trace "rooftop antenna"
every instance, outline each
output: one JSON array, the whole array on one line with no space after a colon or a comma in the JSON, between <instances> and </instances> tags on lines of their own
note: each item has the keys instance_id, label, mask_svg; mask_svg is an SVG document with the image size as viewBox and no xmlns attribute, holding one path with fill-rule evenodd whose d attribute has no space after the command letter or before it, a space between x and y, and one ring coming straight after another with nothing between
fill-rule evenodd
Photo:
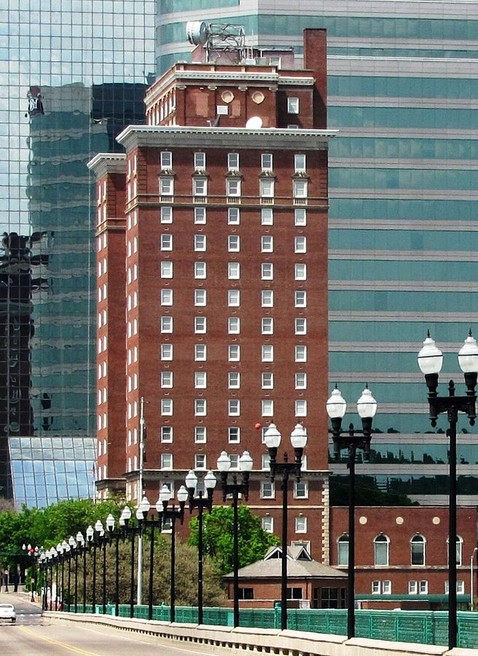
<instances>
[{"instance_id":1,"label":"rooftop antenna","mask_svg":"<svg viewBox=\"0 0 478 656\"><path fill-rule=\"evenodd\" d=\"M214 52L217 58L224 52L233 52L237 53L238 62L242 61L245 56L245 31L243 26L223 23L207 23L204 21L189 21L186 26L186 30L188 41L193 45L201 45L205 47L206 53L206 62L210 63L213 59Z\"/></svg>"}]
</instances>

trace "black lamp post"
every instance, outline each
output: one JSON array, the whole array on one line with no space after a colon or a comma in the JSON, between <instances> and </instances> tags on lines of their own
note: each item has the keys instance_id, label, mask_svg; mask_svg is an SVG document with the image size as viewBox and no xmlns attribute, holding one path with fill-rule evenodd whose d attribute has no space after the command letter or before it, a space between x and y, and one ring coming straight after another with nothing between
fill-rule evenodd
<instances>
[{"instance_id":1,"label":"black lamp post","mask_svg":"<svg viewBox=\"0 0 478 656\"><path fill-rule=\"evenodd\" d=\"M179 519L181 524L183 524L185 504L188 497L188 492L185 486L181 486L177 494L179 508L175 508L174 504L171 508L167 508L172 496L171 490L164 484L161 489L156 508L161 517L161 524L163 531L169 521L170 522L171 530L170 576L170 621L172 624L175 620L175 527L176 519Z\"/></svg>"},{"instance_id":2,"label":"black lamp post","mask_svg":"<svg viewBox=\"0 0 478 656\"><path fill-rule=\"evenodd\" d=\"M287 630L287 551L288 541L287 537L288 519L288 507L287 503L289 474L294 474L298 482L301 477L301 470L303 450L307 442L307 434L305 429L299 422L290 435L291 443L294 449L295 461L290 463L286 452L282 463L277 462L277 453L281 440L281 435L275 424L271 423L265 432L264 439L269 452L270 464L270 478L273 483L277 474L282 476L282 536L281 545L282 556L281 577L281 630Z\"/></svg>"},{"instance_id":3,"label":"black lamp post","mask_svg":"<svg viewBox=\"0 0 478 656\"><path fill-rule=\"evenodd\" d=\"M88 549L92 555L92 612L95 613L96 597L96 552L95 531L92 525L89 525L86 530L86 538Z\"/></svg>"},{"instance_id":4,"label":"black lamp post","mask_svg":"<svg viewBox=\"0 0 478 656\"><path fill-rule=\"evenodd\" d=\"M253 465L253 461L248 451L244 451L239 460L239 469L242 475L242 481L238 483L237 476L237 472L232 472L232 482L228 482L228 476L231 465L231 459L226 451L222 451L217 461L217 466L220 473L223 496L224 503L228 495L232 495L233 519L233 626L237 628L240 624L239 605L239 578L238 574L239 566L238 503L239 494L242 494L247 502L249 490L249 477Z\"/></svg>"},{"instance_id":5,"label":"black lamp post","mask_svg":"<svg viewBox=\"0 0 478 656\"><path fill-rule=\"evenodd\" d=\"M106 519L106 528L104 549L103 560L103 614L107 613L106 612L106 570L107 562L106 555L107 545L111 543L112 537L116 537L115 528L115 521L114 516L110 513Z\"/></svg>"},{"instance_id":6,"label":"black lamp post","mask_svg":"<svg viewBox=\"0 0 478 656\"><path fill-rule=\"evenodd\" d=\"M87 567L86 569L87 561L87 552L89 548L89 544L88 533L89 532L85 531L86 537L82 535L83 565L83 578L82 582L83 590L83 613L86 613L87 607Z\"/></svg>"},{"instance_id":7,"label":"black lamp post","mask_svg":"<svg viewBox=\"0 0 478 656\"><path fill-rule=\"evenodd\" d=\"M47 584L48 560L48 551L44 551L39 558L39 564L41 576L41 589L42 593L41 600L41 604L42 610L47 610Z\"/></svg>"},{"instance_id":8,"label":"black lamp post","mask_svg":"<svg viewBox=\"0 0 478 656\"><path fill-rule=\"evenodd\" d=\"M459 411L467 415L470 425L474 425L476 417L476 389L478 366L478 345L470 333L458 354L459 365L464 374L466 389L466 396L455 396L455 387L453 379L449 381L447 397L439 397L437 391L439 374L443 363L443 354L436 346L434 341L428 334L418 355L418 364L425 378L428 389L429 415L432 427L436 426L438 415L446 412L449 427L447 433L449 440L449 521L448 568L449 572L448 589L448 645L450 650L457 646L457 528L456 511L457 499L456 456L457 424Z\"/></svg>"},{"instance_id":9,"label":"black lamp post","mask_svg":"<svg viewBox=\"0 0 478 656\"><path fill-rule=\"evenodd\" d=\"M21 549L26 553L27 557L32 558L32 562L31 585L31 594L30 601L33 602L35 601L36 575L36 559L39 555L40 551L37 546L33 547L30 543L29 545L23 544Z\"/></svg>"},{"instance_id":10,"label":"black lamp post","mask_svg":"<svg viewBox=\"0 0 478 656\"><path fill-rule=\"evenodd\" d=\"M150 561L149 583L150 597L148 602L149 614L149 619L152 619L152 576L154 553L154 533L155 521L152 517L148 522L147 520L148 514L151 506L146 496L144 496L136 510L138 541L138 555L137 588L137 599L138 605L142 605L142 577L143 571L142 562L143 534L147 523L151 526Z\"/></svg>"},{"instance_id":11,"label":"black lamp post","mask_svg":"<svg viewBox=\"0 0 478 656\"><path fill-rule=\"evenodd\" d=\"M194 471L190 470L186 477L185 481L188 494L189 509L191 513L195 507L198 509L198 605L198 624L203 624L203 513L205 509L210 512L212 508L213 498L213 494L217 481L213 473L208 471L203 480L204 488L198 489L198 478ZM206 494L204 497L204 490Z\"/></svg>"},{"instance_id":12,"label":"black lamp post","mask_svg":"<svg viewBox=\"0 0 478 656\"><path fill-rule=\"evenodd\" d=\"M369 389L366 387L357 402L357 412L362 422L362 430L355 430L351 423L348 430L342 431L341 424L346 411L346 403L339 390L335 388L326 404L327 412L331 420L334 449L334 459L338 460L342 449L348 449L349 488L348 529L348 570L347 611L347 634L349 639L355 636L355 466L357 449L362 449L368 458L370 446L372 427L372 421L377 409L377 404Z\"/></svg>"},{"instance_id":13,"label":"black lamp post","mask_svg":"<svg viewBox=\"0 0 478 656\"><path fill-rule=\"evenodd\" d=\"M59 564L59 554L56 548L52 547L48 554L49 572L50 587L50 591L49 610L52 611L53 609L53 567L55 567L56 587L56 597L58 594Z\"/></svg>"},{"instance_id":14,"label":"black lamp post","mask_svg":"<svg viewBox=\"0 0 478 656\"><path fill-rule=\"evenodd\" d=\"M65 597L65 564L68 546L67 542L65 540L57 546L57 550L58 558L61 563L61 597L58 593L58 585L55 601L55 610L58 610L58 602L61 598L61 604L64 609Z\"/></svg>"},{"instance_id":15,"label":"black lamp post","mask_svg":"<svg viewBox=\"0 0 478 656\"><path fill-rule=\"evenodd\" d=\"M131 510L128 506L124 506L121 516L120 522L124 527L125 534L129 534L131 537L131 549L130 572L130 618L134 617L135 593L134 587L135 561L135 542L136 528L129 524L132 514Z\"/></svg>"},{"instance_id":16,"label":"black lamp post","mask_svg":"<svg viewBox=\"0 0 478 656\"><path fill-rule=\"evenodd\" d=\"M78 560L79 556L84 550L84 544L85 542L83 534L79 530L76 536L76 541L77 547L75 551L75 577L74 600L74 605L75 613L79 612L78 611Z\"/></svg>"}]
</instances>

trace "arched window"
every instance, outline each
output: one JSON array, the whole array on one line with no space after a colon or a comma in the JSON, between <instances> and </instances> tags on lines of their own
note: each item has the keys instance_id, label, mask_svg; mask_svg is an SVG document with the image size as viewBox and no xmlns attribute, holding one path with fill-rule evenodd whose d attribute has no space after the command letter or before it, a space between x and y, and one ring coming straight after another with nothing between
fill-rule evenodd
<instances>
[{"instance_id":1,"label":"arched window","mask_svg":"<svg viewBox=\"0 0 478 656\"><path fill-rule=\"evenodd\" d=\"M462 565L463 550L463 539L459 536L457 534L456 539L456 563L457 567ZM447 538L447 557L449 553L448 544L449 546L449 538Z\"/></svg>"},{"instance_id":2,"label":"arched window","mask_svg":"<svg viewBox=\"0 0 478 656\"><path fill-rule=\"evenodd\" d=\"M390 542L389 537L382 533L377 536L374 540L374 562L375 566L389 566L389 552Z\"/></svg>"},{"instance_id":3,"label":"arched window","mask_svg":"<svg viewBox=\"0 0 478 656\"><path fill-rule=\"evenodd\" d=\"M338 561L338 565L348 566L349 560L349 539L348 534L342 534L338 539L337 543Z\"/></svg>"},{"instance_id":4,"label":"arched window","mask_svg":"<svg viewBox=\"0 0 478 656\"><path fill-rule=\"evenodd\" d=\"M411 548L411 564L421 566L425 565L425 547L426 541L424 537L419 534L415 534L412 538L410 542Z\"/></svg>"}]
</instances>

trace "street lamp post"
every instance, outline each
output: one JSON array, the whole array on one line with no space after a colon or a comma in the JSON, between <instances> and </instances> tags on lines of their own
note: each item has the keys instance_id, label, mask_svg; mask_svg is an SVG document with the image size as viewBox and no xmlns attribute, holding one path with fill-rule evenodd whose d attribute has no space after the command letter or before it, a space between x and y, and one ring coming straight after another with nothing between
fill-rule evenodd
<instances>
[{"instance_id":1,"label":"street lamp post","mask_svg":"<svg viewBox=\"0 0 478 656\"><path fill-rule=\"evenodd\" d=\"M203 513L205 509L210 512L212 508L213 498L213 494L217 481L212 471L208 471L203 480L206 496L204 496L204 489L198 489L198 478L194 471L190 470L186 477L185 481L188 494L189 509L191 513L195 507L198 509L198 588L197 592L198 596L198 624L203 624Z\"/></svg>"},{"instance_id":2,"label":"street lamp post","mask_svg":"<svg viewBox=\"0 0 478 656\"><path fill-rule=\"evenodd\" d=\"M30 601L33 602L35 601L36 575L36 559L39 554L39 549L36 545L34 548L31 544L23 544L22 549L28 557L32 558L32 563L31 586L31 594Z\"/></svg>"},{"instance_id":3,"label":"street lamp post","mask_svg":"<svg viewBox=\"0 0 478 656\"><path fill-rule=\"evenodd\" d=\"M75 615L78 611L78 561L79 555L84 549L84 537L80 530L76 536L76 541L77 547L75 551L75 584L74 601Z\"/></svg>"},{"instance_id":4,"label":"street lamp post","mask_svg":"<svg viewBox=\"0 0 478 656\"><path fill-rule=\"evenodd\" d=\"M124 527L125 534L131 534L131 549L130 572L130 618L134 617L135 593L134 581L135 565L135 540L136 528L129 524L132 514L131 510L128 506L124 506L121 516L120 522Z\"/></svg>"},{"instance_id":5,"label":"street lamp post","mask_svg":"<svg viewBox=\"0 0 478 656\"><path fill-rule=\"evenodd\" d=\"M170 565L170 621L172 624L175 620L175 528L176 518L182 525L184 518L184 512L186 500L188 499L188 490L182 485L178 491L177 496L179 508L175 508L174 503L172 508L167 508L172 496L169 486L163 485L161 489L158 501L156 505L156 509L161 515L161 524L163 531L167 522L171 521L171 542Z\"/></svg>"},{"instance_id":6,"label":"street lamp post","mask_svg":"<svg viewBox=\"0 0 478 656\"><path fill-rule=\"evenodd\" d=\"M52 611L53 609L53 567L56 563L55 571L56 569L56 596L58 589L58 577L59 573L58 566L58 558L59 554L55 548L56 547L52 547L49 552L48 556L49 568L50 572L49 576L50 580L50 593L49 610Z\"/></svg>"},{"instance_id":7,"label":"street lamp post","mask_svg":"<svg viewBox=\"0 0 478 656\"><path fill-rule=\"evenodd\" d=\"M341 424L346 411L346 403L339 390L335 388L326 404L327 412L331 420L334 449L334 458L338 461L341 449L348 449L349 488L348 529L348 570L347 611L347 634L349 639L355 636L355 466L357 449L362 449L368 458L370 446L372 427L372 421L377 409L377 404L369 389L366 387L357 402L357 412L362 422L362 430L355 430L351 423L348 430L342 431Z\"/></svg>"},{"instance_id":8,"label":"street lamp post","mask_svg":"<svg viewBox=\"0 0 478 656\"><path fill-rule=\"evenodd\" d=\"M281 440L281 434L274 423L271 423L265 432L264 439L269 452L270 468L270 478L273 483L277 474L282 476L282 505L281 574L281 630L287 630L287 552L288 540L287 536L288 512L288 483L290 474L294 474L298 482L301 477L302 454L307 442L307 432L299 422L290 435L291 443L294 449L295 462L288 462L288 453L284 453L283 462L277 462L277 453Z\"/></svg>"},{"instance_id":9,"label":"street lamp post","mask_svg":"<svg viewBox=\"0 0 478 656\"><path fill-rule=\"evenodd\" d=\"M220 473L223 496L224 503L228 495L232 495L233 519L233 626L237 628L240 624L239 607L239 579L238 575L239 565L238 504L239 495L242 494L247 502L249 491L249 477L253 465L253 461L248 451L244 451L239 460L239 469L242 475L242 481L238 483L237 476L237 472L232 472L232 482L228 482L228 476L231 465L231 459L226 451L222 451L217 461L217 466Z\"/></svg>"},{"instance_id":10,"label":"street lamp post","mask_svg":"<svg viewBox=\"0 0 478 656\"><path fill-rule=\"evenodd\" d=\"M448 589L448 645L450 650L457 646L457 550L456 505L457 488L456 467L456 444L457 436L456 429L459 411L467 415L470 425L474 425L476 417L476 389L478 366L478 345L470 333L458 354L459 365L464 374L466 389L466 396L456 396L454 381L449 381L447 397L439 397L437 391L439 375L443 362L443 354L437 347L429 332L418 355L418 364L424 376L428 389L429 415L432 427L436 426L438 415L446 412L449 426L447 433L449 440L449 528L448 561L449 576Z\"/></svg>"},{"instance_id":11,"label":"street lamp post","mask_svg":"<svg viewBox=\"0 0 478 656\"><path fill-rule=\"evenodd\" d=\"M478 553L478 547L474 547L471 557L470 562L470 610L474 612L474 566L475 554Z\"/></svg>"}]
</instances>

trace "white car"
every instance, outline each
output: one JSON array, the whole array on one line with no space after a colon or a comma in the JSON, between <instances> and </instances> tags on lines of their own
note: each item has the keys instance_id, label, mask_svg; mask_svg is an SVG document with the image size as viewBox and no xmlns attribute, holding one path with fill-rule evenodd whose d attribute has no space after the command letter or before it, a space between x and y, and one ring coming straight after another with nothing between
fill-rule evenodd
<instances>
[{"instance_id":1,"label":"white car","mask_svg":"<svg viewBox=\"0 0 478 656\"><path fill-rule=\"evenodd\" d=\"M11 620L11 622L16 622L16 614L15 609L13 605L8 603L0 603L0 620Z\"/></svg>"}]
</instances>

